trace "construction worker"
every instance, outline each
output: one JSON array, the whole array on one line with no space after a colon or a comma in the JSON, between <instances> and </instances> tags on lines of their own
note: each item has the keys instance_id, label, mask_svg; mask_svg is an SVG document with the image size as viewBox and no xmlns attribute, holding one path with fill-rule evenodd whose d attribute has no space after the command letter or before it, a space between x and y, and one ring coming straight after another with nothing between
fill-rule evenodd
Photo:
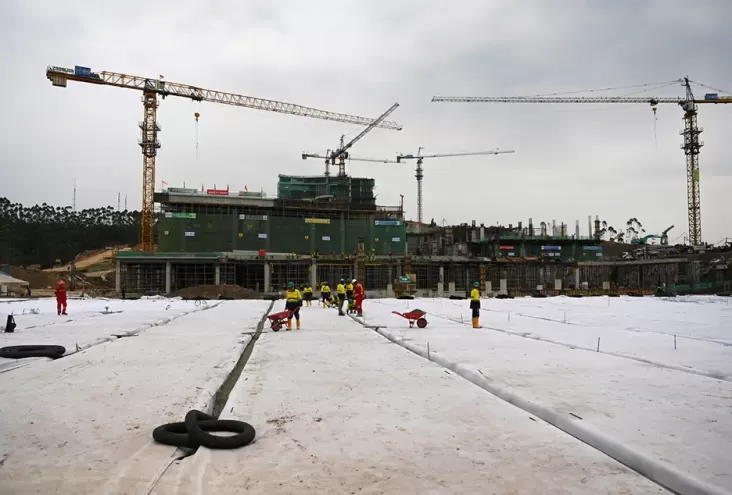
<instances>
[{"instance_id":1,"label":"construction worker","mask_svg":"<svg viewBox=\"0 0 732 495\"><path fill-rule=\"evenodd\" d=\"M300 316L299 311L302 304L302 296L299 290L295 286L293 282L288 282L287 287L285 310L292 311L296 321L297 329L300 329ZM288 317L287 329L288 331L292 330L292 316Z\"/></svg>"},{"instance_id":2,"label":"construction worker","mask_svg":"<svg viewBox=\"0 0 732 495\"><path fill-rule=\"evenodd\" d=\"M55 294L57 305L57 311L58 315L67 315L67 297L65 283L63 280L60 280L57 285L55 290Z\"/></svg>"},{"instance_id":3,"label":"construction worker","mask_svg":"<svg viewBox=\"0 0 732 495\"><path fill-rule=\"evenodd\" d=\"M480 328L479 324L480 308L480 290L479 292L480 283L474 281L473 288L470 293L470 308L472 311L472 324L473 328Z\"/></svg>"},{"instance_id":4,"label":"construction worker","mask_svg":"<svg viewBox=\"0 0 732 495\"><path fill-rule=\"evenodd\" d=\"M346 315L343 311L343 306L346 298L345 287L344 282L346 281L342 278L337 286L338 307L339 315Z\"/></svg>"},{"instance_id":5,"label":"construction worker","mask_svg":"<svg viewBox=\"0 0 732 495\"><path fill-rule=\"evenodd\" d=\"M363 316L362 311L362 304L365 297L365 293L363 285L354 278L352 283L356 285L355 286L353 294L355 299L355 305L357 316L361 317Z\"/></svg>"},{"instance_id":6,"label":"construction worker","mask_svg":"<svg viewBox=\"0 0 732 495\"><path fill-rule=\"evenodd\" d=\"M331 296L331 290L327 282L322 282L320 290L322 301L323 307L326 308L328 307L330 302Z\"/></svg>"},{"instance_id":7,"label":"construction worker","mask_svg":"<svg viewBox=\"0 0 732 495\"><path fill-rule=\"evenodd\" d=\"M346 297L349 302L353 301L354 291L354 286L355 278L353 282L349 280L345 286L345 291Z\"/></svg>"},{"instance_id":8,"label":"construction worker","mask_svg":"<svg viewBox=\"0 0 732 495\"><path fill-rule=\"evenodd\" d=\"M302 293L304 301L306 306L312 306L312 302L313 290L309 283L306 282Z\"/></svg>"}]
</instances>

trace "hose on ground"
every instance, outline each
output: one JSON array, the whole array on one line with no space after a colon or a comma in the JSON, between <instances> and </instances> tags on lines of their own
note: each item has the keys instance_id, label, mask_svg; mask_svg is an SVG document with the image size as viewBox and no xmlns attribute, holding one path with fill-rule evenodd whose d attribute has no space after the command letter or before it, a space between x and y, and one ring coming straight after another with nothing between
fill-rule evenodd
<instances>
[{"instance_id":1,"label":"hose on ground","mask_svg":"<svg viewBox=\"0 0 732 495\"><path fill-rule=\"evenodd\" d=\"M255 436L255 429L248 423L236 420L219 420L210 415L197 410L192 410L187 413L183 422L170 423L159 426L153 430L152 436L156 442L172 446L196 449L201 446L213 449L233 449L243 447L251 443ZM207 432L226 432L235 433L234 435L226 436L213 435Z\"/></svg>"},{"instance_id":2,"label":"hose on ground","mask_svg":"<svg viewBox=\"0 0 732 495\"><path fill-rule=\"evenodd\" d=\"M4 358L17 359L33 357L47 357L53 359L61 358L66 351L65 347L57 345L19 345L17 346L8 346L0 348L0 357Z\"/></svg>"}]
</instances>

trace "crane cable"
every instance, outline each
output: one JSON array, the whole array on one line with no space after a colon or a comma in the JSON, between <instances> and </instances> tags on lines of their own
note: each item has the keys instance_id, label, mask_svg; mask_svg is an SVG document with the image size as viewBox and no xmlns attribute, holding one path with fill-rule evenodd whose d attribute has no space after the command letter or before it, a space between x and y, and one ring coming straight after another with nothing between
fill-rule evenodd
<instances>
[{"instance_id":1,"label":"crane cable","mask_svg":"<svg viewBox=\"0 0 732 495\"><path fill-rule=\"evenodd\" d=\"M195 119L196 137L196 162L198 162L199 152L199 139L198 124L200 115L197 111L194 114Z\"/></svg>"}]
</instances>

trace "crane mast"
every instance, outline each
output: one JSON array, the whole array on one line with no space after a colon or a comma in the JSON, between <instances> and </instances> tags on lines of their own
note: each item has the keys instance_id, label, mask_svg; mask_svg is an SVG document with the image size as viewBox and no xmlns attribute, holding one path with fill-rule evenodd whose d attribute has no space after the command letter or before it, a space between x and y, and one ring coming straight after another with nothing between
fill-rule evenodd
<instances>
[{"instance_id":1,"label":"crane mast","mask_svg":"<svg viewBox=\"0 0 732 495\"><path fill-rule=\"evenodd\" d=\"M420 146L416 155L405 155L401 154L396 157L396 162L400 164L402 160L412 159L416 159L416 172L415 176L417 180L417 199L418 221L421 225L423 221L423 189L422 182L424 177L422 164L425 158L459 157L464 156L489 155L494 155L510 153L514 153L514 150L497 150L474 152L448 153L443 154L421 155L421 151L425 148Z\"/></svg>"},{"instance_id":2,"label":"crane mast","mask_svg":"<svg viewBox=\"0 0 732 495\"><path fill-rule=\"evenodd\" d=\"M705 144L698 137L704 130L698 127L697 116L697 104L715 104L732 103L732 96L720 96L716 93L707 93L703 99L698 99L694 96L689 79L686 77L672 82L680 82L685 89L685 97L596 97L535 96L525 97L472 97L450 96L434 96L431 102L471 103L511 103L562 104L588 103L597 104L613 103L618 104L632 104L641 103L650 105L654 112L657 105L670 103L680 105L684 113L684 129L679 133L684 137L684 142L681 147L684 151L686 158L687 204L690 242L694 247L702 244L701 223L699 159L700 148Z\"/></svg>"},{"instance_id":3,"label":"crane mast","mask_svg":"<svg viewBox=\"0 0 732 495\"><path fill-rule=\"evenodd\" d=\"M364 117L326 111L306 106L201 88L195 86L165 81L161 75L158 79L104 71L97 73L86 67L76 66L72 69L58 66L47 66L46 75L53 85L59 87L66 87L68 81L72 81L138 90L143 92L143 119L139 124L141 135L139 142L143 156L143 171L141 225L141 251L152 251L154 247L154 204L155 162L160 143L157 136L161 129L156 119L159 104L158 96L164 99L168 96L184 97L199 102L204 101L273 112L358 125L367 125L371 129L378 127L394 130L401 130L401 126L393 122L385 121L383 116L376 120Z\"/></svg>"}]
</instances>

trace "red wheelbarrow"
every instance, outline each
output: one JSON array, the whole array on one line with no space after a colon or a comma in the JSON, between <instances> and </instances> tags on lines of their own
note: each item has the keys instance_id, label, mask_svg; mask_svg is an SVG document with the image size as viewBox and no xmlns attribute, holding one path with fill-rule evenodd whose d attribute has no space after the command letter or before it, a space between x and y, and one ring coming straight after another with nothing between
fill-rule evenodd
<instances>
[{"instance_id":1,"label":"red wheelbarrow","mask_svg":"<svg viewBox=\"0 0 732 495\"><path fill-rule=\"evenodd\" d=\"M415 322L419 328L425 328L428 323L425 317L427 313L423 311L418 309L414 309L409 312L405 313L401 313L396 311L392 311L392 313L401 316L409 321L409 327L412 328Z\"/></svg>"},{"instance_id":2,"label":"red wheelbarrow","mask_svg":"<svg viewBox=\"0 0 732 495\"><path fill-rule=\"evenodd\" d=\"M288 320L292 318L295 312L287 310L280 312L271 314L267 316L270 322L271 328L274 332L278 331L286 324Z\"/></svg>"}]
</instances>

